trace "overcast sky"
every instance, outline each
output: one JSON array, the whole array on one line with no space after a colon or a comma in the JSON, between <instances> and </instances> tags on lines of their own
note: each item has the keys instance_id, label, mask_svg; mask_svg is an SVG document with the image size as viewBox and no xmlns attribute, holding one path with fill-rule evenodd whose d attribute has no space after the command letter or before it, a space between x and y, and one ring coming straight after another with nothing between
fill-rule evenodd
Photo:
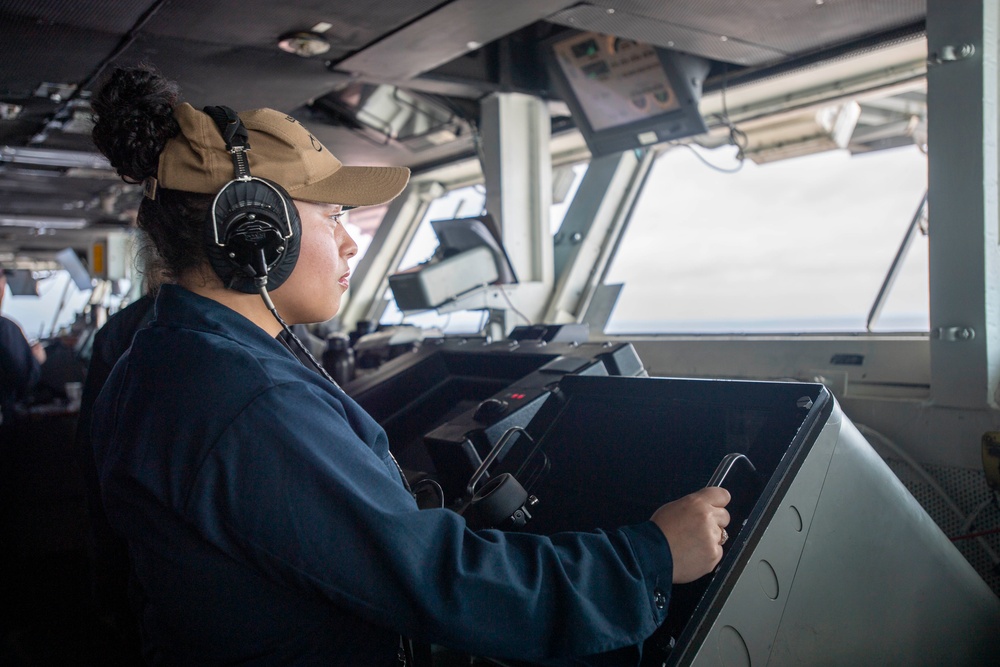
<instances>
[{"instance_id":1,"label":"overcast sky","mask_svg":"<svg viewBox=\"0 0 1000 667\"><path fill-rule=\"evenodd\" d=\"M662 329L664 321L676 328L697 330L707 322L727 321L729 331L783 328L775 321L791 323L798 330L809 330L811 320L854 322L854 331L861 327L926 188L926 157L914 146L850 157L848 151L833 151L759 166L749 161L735 174L720 173L707 167L688 150L677 149L661 158L654 168L608 276L608 283L626 283L612 318L615 331ZM904 273L897 281L884 317L907 314L919 320L927 314L927 239L921 236L911 249ZM719 150L702 154L720 166L733 167L732 153Z\"/></svg>"}]
</instances>

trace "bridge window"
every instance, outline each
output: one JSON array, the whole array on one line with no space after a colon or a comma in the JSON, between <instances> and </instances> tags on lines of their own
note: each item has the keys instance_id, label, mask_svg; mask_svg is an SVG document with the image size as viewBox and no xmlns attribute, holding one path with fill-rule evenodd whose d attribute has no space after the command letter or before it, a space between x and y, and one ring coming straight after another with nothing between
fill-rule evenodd
<instances>
[{"instance_id":1,"label":"bridge window","mask_svg":"<svg viewBox=\"0 0 1000 667\"><path fill-rule=\"evenodd\" d=\"M853 154L842 149L757 164L748 158L733 174L718 169L736 166L735 146L709 149L675 145L657 158L604 282L625 284L605 331L609 333L754 333L866 331L871 309L927 188L927 155L912 142L898 147ZM927 331L929 327L928 259L926 234L914 234L872 331Z\"/></svg>"}]
</instances>

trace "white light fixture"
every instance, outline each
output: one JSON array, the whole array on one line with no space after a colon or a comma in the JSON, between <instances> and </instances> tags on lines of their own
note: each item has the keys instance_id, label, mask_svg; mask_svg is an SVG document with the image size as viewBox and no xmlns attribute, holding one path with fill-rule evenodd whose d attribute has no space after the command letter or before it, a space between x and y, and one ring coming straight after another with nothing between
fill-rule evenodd
<instances>
[{"instance_id":1,"label":"white light fixture","mask_svg":"<svg viewBox=\"0 0 1000 667\"><path fill-rule=\"evenodd\" d=\"M16 164L28 164L41 166L64 167L71 168L75 167L106 170L111 170L110 162L102 155L88 152L21 147L1 146L0 151L0 162L8 162Z\"/></svg>"},{"instance_id":2,"label":"white light fixture","mask_svg":"<svg viewBox=\"0 0 1000 667\"><path fill-rule=\"evenodd\" d=\"M0 102L0 120L14 120L18 118L23 110L23 106L12 103Z\"/></svg>"},{"instance_id":3,"label":"white light fixture","mask_svg":"<svg viewBox=\"0 0 1000 667\"><path fill-rule=\"evenodd\" d=\"M312 57L324 54L330 50L331 46L328 40L318 33L310 31L298 31L283 35L279 40L278 45L281 50L303 57Z\"/></svg>"},{"instance_id":4,"label":"white light fixture","mask_svg":"<svg viewBox=\"0 0 1000 667\"><path fill-rule=\"evenodd\" d=\"M43 216L21 215L0 215L0 227L19 227L35 229L81 229L87 226L88 222L86 218L55 218Z\"/></svg>"}]
</instances>

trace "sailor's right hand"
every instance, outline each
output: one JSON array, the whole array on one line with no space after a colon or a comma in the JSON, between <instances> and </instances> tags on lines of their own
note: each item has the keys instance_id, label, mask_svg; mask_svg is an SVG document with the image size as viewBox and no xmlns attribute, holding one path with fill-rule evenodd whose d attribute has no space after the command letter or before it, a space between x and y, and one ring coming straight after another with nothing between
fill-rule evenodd
<instances>
[{"instance_id":1,"label":"sailor's right hand","mask_svg":"<svg viewBox=\"0 0 1000 667\"><path fill-rule=\"evenodd\" d=\"M659 507L651 518L664 534L670 547L673 561L673 583L685 583L693 581L712 571L721 560L725 529L729 525L730 515L725 508L731 498L727 490L720 487L708 487Z\"/></svg>"}]
</instances>

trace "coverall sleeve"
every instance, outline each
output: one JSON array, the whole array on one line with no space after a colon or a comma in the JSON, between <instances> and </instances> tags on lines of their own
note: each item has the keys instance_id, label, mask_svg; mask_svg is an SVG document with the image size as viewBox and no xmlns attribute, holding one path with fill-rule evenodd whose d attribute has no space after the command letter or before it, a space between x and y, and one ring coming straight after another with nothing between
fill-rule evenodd
<instances>
[{"instance_id":1,"label":"coverall sleeve","mask_svg":"<svg viewBox=\"0 0 1000 667\"><path fill-rule=\"evenodd\" d=\"M334 603L368 620L416 638L479 655L538 661L560 656L597 654L641 642L663 622L673 574L668 542L651 521L615 530L542 536L492 530L470 531L460 515L445 509L419 510L389 464L384 433L373 444L363 441L344 406L307 385L293 384L270 388L246 407L202 462L184 509L188 519L223 550L251 561L277 579L318 592Z\"/></svg>"}]
</instances>

